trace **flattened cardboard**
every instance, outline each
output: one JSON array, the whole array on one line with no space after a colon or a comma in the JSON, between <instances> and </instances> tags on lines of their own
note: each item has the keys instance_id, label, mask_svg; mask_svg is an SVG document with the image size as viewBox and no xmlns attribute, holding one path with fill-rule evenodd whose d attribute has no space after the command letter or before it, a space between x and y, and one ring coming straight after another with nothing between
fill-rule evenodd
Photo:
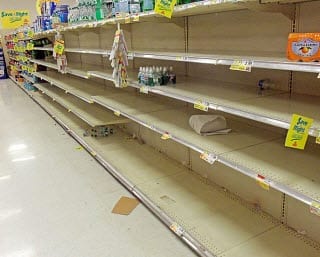
<instances>
[{"instance_id":1,"label":"flattened cardboard","mask_svg":"<svg viewBox=\"0 0 320 257\"><path fill-rule=\"evenodd\" d=\"M134 198L125 197L121 197L121 199L117 202L112 211L112 213L123 215L129 215L137 206L140 203L138 199Z\"/></svg>"}]
</instances>

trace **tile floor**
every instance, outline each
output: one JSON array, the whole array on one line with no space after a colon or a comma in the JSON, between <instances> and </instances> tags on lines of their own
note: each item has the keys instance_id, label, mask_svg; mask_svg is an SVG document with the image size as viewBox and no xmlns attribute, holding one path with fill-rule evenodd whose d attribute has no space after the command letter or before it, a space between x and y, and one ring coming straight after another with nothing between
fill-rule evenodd
<instances>
[{"instance_id":1,"label":"tile floor","mask_svg":"<svg viewBox=\"0 0 320 257\"><path fill-rule=\"evenodd\" d=\"M126 257L161 257L189 257L196 256L141 204L128 216L115 215L111 213L112 208L121 196L131 196L128 192L116 181L95 161L83 150L78 150L78 143L71 138L36 104L19 88L9 80L0 81L0 151L1 155L0 168L0 257Z\"/></svg>"}]
</instances>

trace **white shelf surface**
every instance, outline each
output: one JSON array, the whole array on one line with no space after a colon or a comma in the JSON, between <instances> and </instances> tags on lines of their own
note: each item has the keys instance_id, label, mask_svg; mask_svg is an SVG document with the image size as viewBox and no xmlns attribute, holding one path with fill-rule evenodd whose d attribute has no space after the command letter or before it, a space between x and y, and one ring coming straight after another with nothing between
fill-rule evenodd
<instances>
[{"instance_id":1,"label":"white shelf surface","mask_svg":"<svg viewBox=\"0 0 320 257\"><path fill-rule=\"evenodd\" d=\"M239 257L254 257L258 255L262 257L299 257L303 256L318 257L320 253L319 246L308 239L287 228L260 211L254 209L248 204L216 186L204 183L187 169L148 146L139 144L134 140L127 140L125 135L118 131L113 135L106 138L100 138L82 137L84 125L56 104L49 101L37 93L33 98L54 116L59 119L71 129L71 133L76 134L91 148L96 149L97 153L122 176L131 181L134 186L144 194L157 206L181 226L184 230L183 234L188 233L201 243L207 249L218 257L234 256Z\"/></svg>"},{"instance_id":2,"label":"white shelf surface","mask_svg":"<svg viewBox=\"0 0 320 257\"><path fill-rule=\"evenodd\" d=\"M34 86L38 88L41 92L47 95L60 104L69 111L73 113L91 126L93 127L98 126L114 124L127 123L129 120L125 118L115 116L114 114L99 106L94 104L90 104L80 101L76 98L72 96L66 94L59 89L46 83L42 84L34 84Z\"/></svg>"},{"instance_id":3,"label":"white shelf surface","mask_svg":"<svg viewBox=\"0 0 320 257\"><path fill-rule=\"evenodd\" d=\"M68 62L68 66L66 71L69 75L70 74L86 79L87 79L91 76L87 73L89 72L84 71L79 65L73 64L69 64ZM58 66L56 62L54 60L48 61L32 59L30 59L31 62L56 70L58 70Z\"/></svg>"},{"instance_id":4,"label":"white shelf surface","mask_svg":"<svg viewBox=\"0 0 320 257\"><path fill-rule=\"evenodd\" d=\"M56 86L63 90L67 93L71 94L89 103L93 103L92 96L97 94L100 95L115 95L123 92L120 88L110 87L107 88L97 84L89 80L85 81L87 82L83 84L83 80L81 80L51 71L43 71L41 72L35 72L34 75Z\"/></svg>"},{"instance_id":5,"label":"white shelf surface","mask_svg":"<svg viewBox=\"0 0 320 257\"><path fill-rule=\"evenodd\" d=\"M316 137L319 135L320 127L320 116L318 103L320 102L320 97L297 94L289 95L291 94L278 90L265 90L260 92L257 87L243 85L219 81L178 77L178 83L174 86L165 86L147 87L148 91L156 94L165 96L194 104L196 102L200 100L208 103L210 109L217 110L260 122L285 129L289 129L293 113L309 117L314 119L313 125L309 131L309 135ZM108 80L114 82L111 72L107 70L103 71L100 67L85 67L80 69L68 68L74 71L72 74L77 76L76 73ZM133 77L137 74L133 73L129 73L129 86L137 88L141 87ZM52 63L44 62L45 66L49 67ZM90 70L91 69L96 69L96 71Z\"/></svg>"},{"instance_id":6,"label":"white shelf surface","mask_svg":"<svg viewBox=\"0 0 320 257\"><path fill-rule=\"evenodd\" d=\"M293 113L309 117L314 119L313 125L309 131L309 135L318 136L320 128L320 113L318 112L320 99L320 96L312 96L295 94L291 95L282 91L274 90L266 90L259 94L259 91L253 87L243 86L224 82L216 81L193 80L188 79L186 82L177 83L175 87L169 86L164 86L148 87L149 91L158 94L178 99L192 103L200 100L208 103L210 109L217 110L232 114L282 128L289 129ZM134 83L136 87L140 87L137 83Z\"/></svg>"},{"instance_id":7,"label":"white shelf surface","mask_svg":"<svg viewBox=\"0 0 320 257\"><path fill-rule=\"evenodd\" d=\"M129 58L142 58L147 59L166 60L183 62L200 63L205 64L220 65L224 65L231 66L235 60L247 60L253 62L252 67L257 68L279 70L296 71L314 73L320 73L320 62L302 62L290 61L284 57L279 57L275 56L271 57L257 56L239 55L235 53L233 54L210 54L190 53L168 52L144 51L129 51ZM66 48L65 52L100 55L107 56L110 54L110 50L97 49L75 48ZM53 51L54 48L38 47L34 50Z\"/></svg>"},{"instance_id":8,"label":"white shelf surface","mask_svg":"<svg viewBox=\"0 0 320 257\"><path fill-rule=\"evenodd\" d=\"M188 123L189 117L195 113L202 113L193 110L188 112L186 109L172 109L160 111L154 111L150 113L141 113L141 109L135 106L142 106L146 109L152 108L154 102L148 103L134 96L130 97L112 99L101 96L94 96L93 99L98 103L112 110L119 110L121 114L161 134L168 133L172 136L172 139L193 149L200 153L207 152L212 153L216 156L217 160L255 179L260 175L266 162L274 165L270 170L268 169L265 177L269 180L270 186L295 198L307 204L311 204L314 201L320 201L320 176L314 168L310 170L310 176L307 176L303 166L310 167L318 167L320 164L320 158L304 158L304 156L313 156L313 151L320 155L320 149L311 145L303 152L290 149L284 147L284 138L275 133L249 126L243 123L230 120L229 125L233 130L232 134L207 137L197 135L190 127ZM237 158L237 152L243 149L252 149L253 153L258 152L262 146L269 150L269 141L278 140L274 147L267 156L261 159L259 155L251 154L252 159L247 162L242 162L243 158ZM287 160L295 159L299 160L300 166L288 165L281 165L285 155ZM297 177L301 179L305 183L301 184L297 183ZM227 153L236 153L230 157ZM285 182L282 177L287 179ZM313 188L312 192L309 188Z\"/></svg>"}]
</instances>

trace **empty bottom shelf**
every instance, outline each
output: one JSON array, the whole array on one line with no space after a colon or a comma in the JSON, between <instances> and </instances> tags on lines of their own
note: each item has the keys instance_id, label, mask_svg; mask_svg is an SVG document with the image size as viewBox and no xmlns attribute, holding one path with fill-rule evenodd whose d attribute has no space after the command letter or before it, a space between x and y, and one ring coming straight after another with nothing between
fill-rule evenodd
<instances>
[{"instance_id":1,"label":"empty bottom shelf","mask_svg":"<svg viewBox=\"0 0 320 257\"><path fill-rule=\"evenodd\" d=\"M183 166L165 156L148 146L139 144L136 140L131 139L120 131L108 137L100 138L83 137L83 132L87 125L55 103L40 95L35 94L34 98L53 115L57 117L79 136L101 156L144 193L158 206L208 249L212 253L220 257L299 257L303 256L314 257L320 256L320 249L319 245L287 228L274 219L253 207L232 194L214 185L209 185L202 181L196 174L192 173Z\"/></svg>"}]
</instances>

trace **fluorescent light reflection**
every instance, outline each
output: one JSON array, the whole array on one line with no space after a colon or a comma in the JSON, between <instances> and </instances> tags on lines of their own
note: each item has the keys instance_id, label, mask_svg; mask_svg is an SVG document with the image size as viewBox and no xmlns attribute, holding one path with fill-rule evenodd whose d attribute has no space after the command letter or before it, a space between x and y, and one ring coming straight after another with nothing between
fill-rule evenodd
<instances>
[{"instance_id":1,"label":"fluorescent light reflection","mask_svg":"<svg viewBox=\"0 0 320 257\"><path fill-rule=\"evenodd\" d=\"M25 156L27 157L17 158L12 160L12 162L21 162L35 159L35 156Z\"/></svg>"},{"instance_id":2,"label":"fluorescent light reflection","mask_svg":"<svg viewBox=\"0 0 320 257\"><path fill-rule=\"evenodd\" d=\"M0 214L0 221L4 220L16 215L20 214L23 211L20 209L12 209L10 210L1 211Z\"/></svg>"},{"instance_id":3,"label":"fluorescent light reflection","mask_svg":"<svg viewBox=\"0 0 320 257\"><path fill-rule=\"evenodd\" d=\"M25 249L17 251L16 251L9 253L6 255L3 256L6 257L30 257L34 256L34 251L32 249L28 248L29 249Z\"/></svg>"},{"instance_id":4,"label":"fluorescent light reflection","mask_svg":"<svg viewBox=\"0 0 320 257\"><path fill-rule=\"evenodd\" d=\"M3 180L7 180L11 178L11 176L9 175L5 175L7 176L2 176L0 177L0 181Z\"/></svg>"},{"instance_id":5,"label":"fluorescent light reflection","mask_svg":"<svg viewBox=\"0 0 320 257\"><path fill-rule=\"evenodd\" d=\"M27 148L27 145L23 144L13 144L15 145L11 145L8 150L8 152L13 152L23 150Z\"/></svg>"}]
</instances>

